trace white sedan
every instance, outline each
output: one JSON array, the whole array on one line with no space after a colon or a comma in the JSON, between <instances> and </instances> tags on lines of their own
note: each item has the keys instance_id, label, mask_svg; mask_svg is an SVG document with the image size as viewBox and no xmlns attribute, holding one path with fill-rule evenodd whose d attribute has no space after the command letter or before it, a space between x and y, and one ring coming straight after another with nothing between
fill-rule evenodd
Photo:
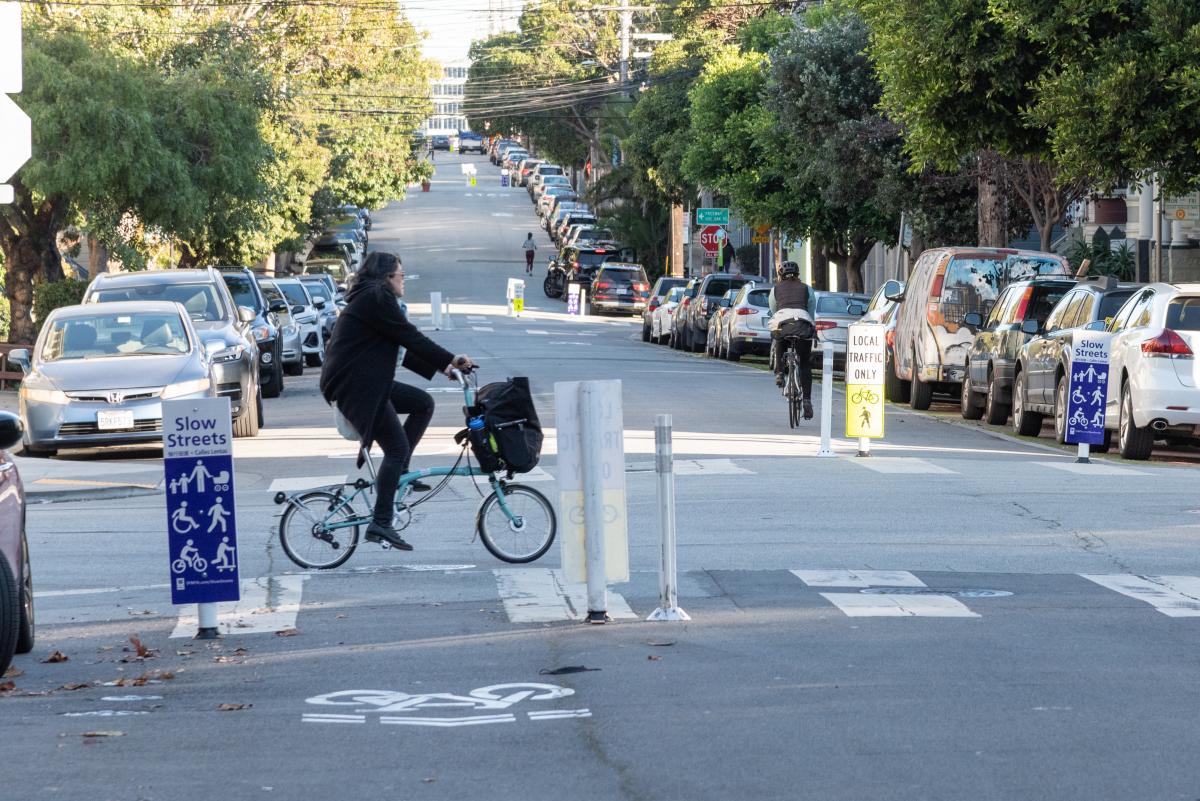
<instances>
[{"instance_id":1,"label":"white sedan","mask_svg":"<svg viewBox=\"0 0 1200 801\"><path fill-rule=\"evenodd\" d=\"M650 341L663 345L669 338L672 328L673 314L683 296L685 287L675 287L670 289L663 301L654 311L651 316L651 332Z\"/></svg>"},{"instance_id":2,"label":"white sedan","mask_svg":"<svg viewBox=\"0 0 1200 801\"><path fill-rule=\"evenodd\" d=\"M1190 437L1200 432L1200 368L1194 354L1200 346L1200 284L1175 284L1155 283L1140 289L1120 308L1106 329L1111 332L1106 428L1116 430L1121 454L1124 458L1145 459L1149 457L1155 439L1171 436Z\"/></svg>"}]
</instances>

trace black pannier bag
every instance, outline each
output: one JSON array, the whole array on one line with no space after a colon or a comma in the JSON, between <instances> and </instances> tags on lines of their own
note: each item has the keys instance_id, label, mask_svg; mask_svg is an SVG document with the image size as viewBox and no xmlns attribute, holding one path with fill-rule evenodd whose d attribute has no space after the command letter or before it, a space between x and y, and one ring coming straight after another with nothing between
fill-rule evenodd
<instances>
[{"instance_id":1,"label":"black pannier bag","mask_svg":"<svg viewBox=\"0 0 1200 801\"><path fill-rule=\"evenodd\" d=\"M537 466L543 441L543 434L534 405L527 377L515 377L503 382L491 383L479 389L473 406L465 409L469 427L455 438L461 442L462 436L468 438L481 470L488 472L506 471L511 474L529 472ZM471 421L482 416L482 426L472 426Z\"/></svg>"}]
</instances>

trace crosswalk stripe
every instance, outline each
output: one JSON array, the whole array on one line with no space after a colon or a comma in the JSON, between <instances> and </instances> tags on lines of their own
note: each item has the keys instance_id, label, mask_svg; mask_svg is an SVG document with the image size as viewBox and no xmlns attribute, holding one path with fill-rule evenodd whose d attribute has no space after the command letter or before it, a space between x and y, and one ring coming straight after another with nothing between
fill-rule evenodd
<instances>
[{"instance_id":1,"label":"crosswalk stripe","mask_svg":"<svg viewBox=\"0 0 1200 801\"><path fill-rule=\"evenodd\" d=\"M860 588L877 587L926 587L924 583L910 572L885 570L791 570L790 572L810 587L856 587Z\"/></svg>"},{"instance_id":2,"label":"crosswalk stripe","mask_svg":"<svg viewBox=\"0 0 1200 801\"><path fill-rule=\"evenodd\" d=\"M956 472L916 457L880 457L872 456L867 458L844 457L849 461L879 473L888 474L956 474Z\"/></svg>"},{"instance_id":3,"label":"crosswalk stripe","mask_svg":"<svg viewBox=\"0 0 1200 801\"><path fill-rule=\"evenodd\" d=\"M345 483L347 479L346 473L337 475L283 478L278 478L272 481L267 491L271 493L280 492L290 492L337 484Z\"/></svg>"},{"instance_id":4,"label":"crosswalk stripe","mask_svg":"<svg viewBox=\"0 0 1200 801\"><path fill-rule=\"evenodd\" d=\"M1149 604L1162 614L1172 617L1200 617L1200 578L1191 576L1138 576L1126 574L1080 574L1083 578L1127 596Z\"/></svg>"},{"instance_id":5,"label":"crosswalk stripe","mask_svg":"<svg viewBox=\"0 0 1200 801\"><path fill-rule=\"evenodd\" d=\"M472 326L473 331L486 332L494 332L494 328L489 326Z\"/></svg>"},{"instance_id":6,"label":"crosswalk stripe","mask_svg":"<svg viewBox=\"0 0 1200 801\"><path fill-rule=\"evenodd\" d=\"M532 623L583 620L587 613L586 585L564 584L560 571L539 568L494 569L498 590L507 615L512 623ZM637 619L626 601L620 594L608 591L608 613L613 619Z\"/></svg>"},{"instance_id":7,"label":"crosswalk stripe","mask_svg":"<svg viewBox=\"0 0 1200 801\"><path fill-rule=\"evenodd\" d=\"M840 593L822 592L821 595L835 605L849 617L981 617L955 599L944 595L868 595L853 593Z\"/></svg>"},{"instance_id":8,"label":"crosswalk stripe","mask_svg":"<svg viewBox=\"0 0 1200 801\"><path fill-rule=\"evenodd\" d=\"M550 335L549 331L538 329L526 329L526 334L541 335Z\"/></svg>"},{"instance_id":9,"label":"crosswalk stripe","mask_svg":"<svg viewBox=\"0 0 1200 801\"><path fill-rule=\"evenodd\" d=\"M241 580L240 601L218 604L218 626L226 636L274 632L295 627L301 601L304 582L308 579L308 575L291 575ZM193 604L183 607L174 630L170 636L174 638L193 637L198 629L198 621Z\"/></svg>"},{"instance_id":10,"label":"crosswalk stripe","mask_svg":"<svg viewBox=\"0 0 1200 801\"><path fill-rule=\"evenodd\" d=\"M1099 462L1081 463L1048 461L1037 461L1032 464L1083 475L1146 476L1150 474L1146 472Z\"/></svg>"}]
</instances>

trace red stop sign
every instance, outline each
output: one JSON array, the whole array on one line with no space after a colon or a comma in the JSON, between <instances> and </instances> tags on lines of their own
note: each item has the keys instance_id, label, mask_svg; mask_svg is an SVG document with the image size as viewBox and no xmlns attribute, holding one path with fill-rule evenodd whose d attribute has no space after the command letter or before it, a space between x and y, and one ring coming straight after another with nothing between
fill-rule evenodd
<instances>
[{"instance_id":1,"label":"red stop sign","mask_svg":"<svg viewBox=\"0 0 1200 801\"><path fill-rule=\"evenodd\" d=\"M722 230L722 226L712 225L701 228L700 233L700 239L703 249L707 252L715 254L719 251L722 240L717 238L717 233Z\"/></svg>"}]
</instances>

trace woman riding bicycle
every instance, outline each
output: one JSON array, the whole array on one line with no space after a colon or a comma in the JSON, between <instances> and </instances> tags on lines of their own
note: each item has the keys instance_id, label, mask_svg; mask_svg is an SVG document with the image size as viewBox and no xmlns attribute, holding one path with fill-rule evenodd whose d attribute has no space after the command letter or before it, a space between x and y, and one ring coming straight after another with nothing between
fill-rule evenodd
<instances>
[{"instance_id":1,"label":"woman riding bicycle","mask_svg":"<svg viewBox=\"0 0 1200 801\"><path fill-rule=\"evenodd\" d=\"M439 371L451 377L453 369L470 370L474 365L466 355L455 356L423 335L404 315L398 302L404 291L404 272L398 255L374 251L366 258L347 297L347 306L342 310L329 341L320 380L321 393L355 428L364 449L377 442L385 454L377 473L373 519L365 533L369 541L386 540L391 546L405 551L413 548L392 527L395 495L400 478L407 469L412 453L433 417L434 401L426 391L393 380L402 347L404 351L402 366L429 380ZM409 415L402 427L399 420L400 413Z\"/></svg>"},{"instance_id":2,"label":"woman riding bicycle","mask_svg":"<svg viewBox=\"0 0 1200 801\"><path fill-rule=\"evenodd\" d=\"M809 326L813 323L815 311L815 296L810 287L799 278L800 272L799 266L794 261L787 261L779 268L779 280L770 292L769 307L773 316L780 311L790 309L801 310L807 313ZM812 380L811 357L813 340L811 336L797 337L782 336L777 329L772 347L777 349L774 361L777 386L783 386L786 363L784 353L788 344L792 343L796 349L803 393L803 411L805 420L813 418L813 408L811 402Z\"/></svg>"}]
</instances>

